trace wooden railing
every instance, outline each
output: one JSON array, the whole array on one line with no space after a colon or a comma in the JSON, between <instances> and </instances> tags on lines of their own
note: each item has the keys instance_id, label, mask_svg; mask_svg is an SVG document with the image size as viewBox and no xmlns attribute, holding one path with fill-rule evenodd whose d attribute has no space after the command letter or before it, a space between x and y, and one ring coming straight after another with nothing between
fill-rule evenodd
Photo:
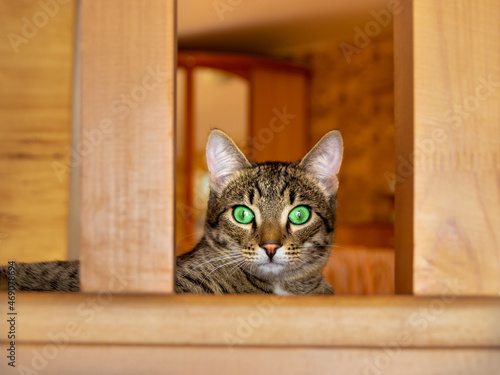
<instances>
[{"instance_id":1,"label":"wooden railing","mask_svg":"<svg viewBox=\"0 0 500 375\"><path fill-rule=\"evenodd\" d=\"M496 374L500 365L500 309L499 170L500 108L498 102L500 71L500 2L484 0L472 1L433 0L403 1L397 11L395 26L396 54L396 155L415 167L405 169L397 163L396 218L396 291L428 297L330 297L172 296L174 276L173 202L175 182L173 178L175 23L174 1L81 0L82 99L82 129L88 132L102 131L104 140L82 163L82 289L92 294L66 295L18 294L17 368L28 373L225 373L229 374L326 373L376 374L459 373ZM146 96L128 117L107 123L112 102L125 89ZM461 117L460 126L445 119L456 107L474 108ZM156 76L158 85L154 92L146 89ZM2 333L1 348L9 348L10 343ZM434 139L433 153L422 147ZM1 319L1 332L8 332L6 319Z\"/></svg>"}]
</instances>

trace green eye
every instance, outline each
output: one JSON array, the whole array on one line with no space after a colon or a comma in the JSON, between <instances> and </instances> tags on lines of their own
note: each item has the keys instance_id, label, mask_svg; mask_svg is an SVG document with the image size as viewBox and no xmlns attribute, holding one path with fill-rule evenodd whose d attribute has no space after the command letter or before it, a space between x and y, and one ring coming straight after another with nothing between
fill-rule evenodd
<instances>
[{"instance_id":1,"label":"green eye","mask_svg":"<svg viewBox=\"0 0 500 375\"><path fill-rule=\"evenodd\" d=\"M236 221L243 224L247 224L252 222L254 218L254 214L252 210L245 206L238 206L233 209L233 215Z\"/></svg>"},{"instance_id":2,"label":"green eye","mask_svg":"<svg viewBox=\"0 0 500 375\"><path fill-rule=\"evenodd\" d=\"M289 214L289 219L293 224L300 225L305 223L309 220L310 216L310 210L308 207L304 206L296 206Z\"/></svg>"}]
</instances>

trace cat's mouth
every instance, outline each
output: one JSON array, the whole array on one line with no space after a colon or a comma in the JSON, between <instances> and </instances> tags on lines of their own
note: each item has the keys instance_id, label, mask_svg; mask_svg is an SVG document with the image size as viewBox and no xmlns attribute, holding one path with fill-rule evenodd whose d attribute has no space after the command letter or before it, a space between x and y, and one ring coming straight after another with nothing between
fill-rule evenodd
<instances>
[{"instance_id":1,"label":"cat's mouth","mask_svg":"<svg viewBox=\"0 0 500 375\"><path fill-rule=\"evenodd\" d=\"M281 248L276 249L272 256L269 256L263 248L259 248L257 251L257 256L254 260L254 265L257 269L257 273L264 277L273 277L281 275L285 270L287 268L288 262L284 255L284 251L283 247L279 247Z\"/></svg>"}]
</instances>

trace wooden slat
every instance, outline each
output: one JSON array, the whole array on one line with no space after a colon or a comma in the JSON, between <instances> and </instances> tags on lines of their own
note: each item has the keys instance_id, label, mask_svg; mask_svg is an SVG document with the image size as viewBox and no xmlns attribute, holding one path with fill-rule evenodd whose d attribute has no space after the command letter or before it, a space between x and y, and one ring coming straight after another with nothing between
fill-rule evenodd
<instances>
[{"instance_id":1,"label":"wooden slat","mask_svg":"<svg viewBox=\"0 0 500 375\"><path fill-rule=\"evenodd\" d=\"M408 170L403 166L402 161L408 161L409 165L413 165L413 157L414 97L413 90L414 86L413 45L413 7L406 2L405 7L401 13L394 17L394 56L395 62L394 66L395 74L394 88L395 102L395 150L396 160L395 171L396 175L395 184L396 189L395 198L395 215L396 219L395 226L395 293L400 294L413 294L413 287L414 217L413 194L414 175L412 169Z\"/></svg>"},{"instance_id":2,"label":"wooden slat","mask_svg":"<svg viewBox=\"0 0 500 375\"><path fill-rule=\"evenodd\" d=\"M66 259L68 207L69 154L71 121L71 101L74 37L75 2L54 2L50 8L45 8L37 1L22 0L0 2L0 98L0 265L12 259L25 262Z\"/></svg>"},{"instance_id":3,"label":"wooden slat","mask_svg":"<svg viewBox=\"0 0 500 375\"><path fill-rule=\"evenodd\" d=\"M451 285L443 293L452 296L431 298L403 296L395 297L328 297L188 296L141 295L135 296L114 295L103 293L95 295L66 295L18 293L16 307L22 315L17 343L47 343L53 335L69 335L73 344L179 345L326 347L393 347L402 346L410 348L500 348L500 298L454 298L455 286ZM7 320L1 320L0 328L7 333ZM5 343L6 335L2 335L0 341ZM8 300L4 292L0 298Z\"/></svg>"},{"instance_id":4,"label":"wooden slat","mask_svg":"<svg viewBox=\"0 0 500 375\"><path fill-rule=\"evenodd\" d=\"M403 276L397 278L396 285L402 283L406 292L413 277L413 293L423 295L439 294L446 283L459 282L462 294L487 295L500 295L500 105L500 5L498 1L485 0L456 2L451 0L424 0L416 2L405 2L406 6L395 25L396 52L403 46L396 61L396 89L398 142L404 144L398 149L396 170L402 171L398 177L406 187L399 191L397 219L400 229L398 254L405 256L404 262L398 261L397 266ZM413 244L408 235L413 230ZM414 196L409 193L410 189L413 184ZM408 158L413 150L415 159ZM407 236L402 243L400 235Z\"/></svg>"},{"instance_id":5,"label":"wooden slat","mask_svg":"<svg viewBox=\"0 0 500 375\"><path fill-rule=\"evenodd\" d=\"M42 369L36 374L96 374L117 375L137 373L158 374L228 374L252 375L257 373L263 375L287 374L291 375L306 374L318 374L387 375L396 374L419 375L424 373L428 375L443 374L466 375L470 374L497 375L500 367L500 350L449 349L420 350L400 348L352 349L266 348L184 347L131 346L66 346L20 345L18 352L19 357L18 368L22 366L33 369L38 366ZM55 353L54 359L50 356Z\"/></svg>"},{"instance_id":6,"label":"wooden slat","mask_svg":"<svg viewBox=\"0 0 500 375\"><path fill-rule=\"evenodd\" d=\"M114 0L109 1L81 0L81 24L82 146L86 154L82 159L81 242L81 285L83 291L114 291L173 292L174 236L174 117L175 13L173 0L134 1ZM126 279L123 285L112 283L117 274Z\"/></svg>"}]
</instances>

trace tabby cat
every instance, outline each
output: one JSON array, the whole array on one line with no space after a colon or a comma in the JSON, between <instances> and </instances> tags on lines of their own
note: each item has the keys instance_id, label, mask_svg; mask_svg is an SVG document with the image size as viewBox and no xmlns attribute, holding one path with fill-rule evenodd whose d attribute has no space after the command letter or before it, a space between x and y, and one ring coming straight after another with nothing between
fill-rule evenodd
<instances>
[{"instance_id":1,"label":"tabby cat","mask_svg":"<svg viewBox=\"0 0 500 375\"><path fill-rule=\"evenodd\" d=\"M341 164L343 148L341 134L337 131L328 132L300 162L290 163L275 162L255 163L248 160L229 137L220 130L212 130L209 136L206 151L210 180L210 193L203 237L193 250L177 258L176 293L212 294L243 293L292 295L307 294L333 294L333 290L321 274L329 257L333 240L336 214L337 176ZM51 262L16 265L16 289L21 290L54 291L78 291L78 261ZM0 273L5 280L7 268L2 266Z\"/></svg>"}]
</instances>

